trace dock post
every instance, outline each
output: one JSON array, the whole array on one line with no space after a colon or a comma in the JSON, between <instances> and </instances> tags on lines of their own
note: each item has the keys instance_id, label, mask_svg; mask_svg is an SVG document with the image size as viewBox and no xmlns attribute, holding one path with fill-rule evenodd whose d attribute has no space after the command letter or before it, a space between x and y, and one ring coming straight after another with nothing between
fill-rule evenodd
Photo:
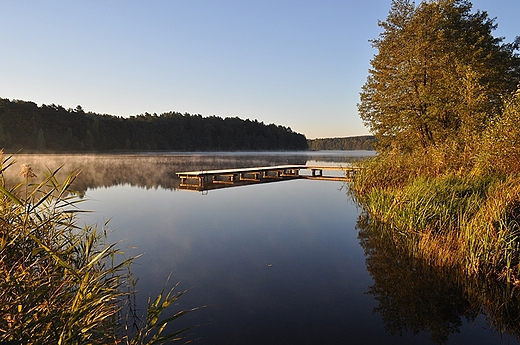
<instances>
[{"instance_id":1,"label":"dock post","mask_svg":"<svg viewBox=\"0 0 520 345\"><path fill-rule=\"evenodd\" d=\"M318 177L323 175L323 170L321 169L312 169L312 177Z\"/></svg>"}]
</instances>

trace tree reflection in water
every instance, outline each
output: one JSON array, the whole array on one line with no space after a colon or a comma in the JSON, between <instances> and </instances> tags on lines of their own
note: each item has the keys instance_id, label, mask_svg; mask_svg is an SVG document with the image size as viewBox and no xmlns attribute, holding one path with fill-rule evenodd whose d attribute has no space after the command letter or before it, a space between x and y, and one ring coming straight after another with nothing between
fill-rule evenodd
<instances>
[{"instance_id":1,"label":"tree reflection in water","mask_svg":"<svg viewBox=\"0 0 520 345\"><path fill-rule=\"evenodd\" d=\"M460 270L453 268L434 267L420 259L407 255L406 250L397 247L389 235L389 229L385 229L385 225L373 220L362 212L357 223L360 243L365 253L367 269L373 278L374 284L368 289L368 294L373 295L380 305L373 310L381 315L387 331L394 335L400 335L410 331L414 333L427 332L435 343L443 344L448 341L450 334L459 333L464 322L475 322L479 315L483 314L491 329L517 341L520 337L520 297L517 289L485 277L477 278L466 277Z\"/></svg>"},{"instance_id":2,"label":"tree reflection in water","mask_svg":"<svg viewBox=\"0 0 520 345\"><path fill-rule=\"evenodd\" d=\"M82 194L88 189L92 189L122 185L129 185L147 189L158 188L174 190L178 189L180 181L176 176L176 172L265 166L276 165L304 165L311 160L315 161L349 163L366 157L370 152L363 154L345 151L334 155L317 152L263 152L251 153L247 152L213 153L142 153L108 154L18 154L13 158L18 162L13 169L8 169L6 179L21 180L17 175L20 165L24 163L30 164L34 170L40 174L48 168L53 170L61 166L65 167L58 173L58 178L63 178L73 169L81 172L74 183L73 188Z\"/></svg>"},{"instance_id":3,"label":"tree reflection in water","mask_svg":"<svg viewBox=\"0 0 520 345\"><path fill-rule=\"evenodd\" d=\"M15 155L16 165L24 163L31 164L33 170L42 173L47 167L53 170L60 166L65 166L60 173L64 176L74 169L81 172L75 181L73 187L77 192L84 193L87 189L91 189L123 185L129 185L147 189L158 188L174 190L178 189L180 180L176 177L176 172L185 171L219 169L285 164L305 164L308 158L303 155L296 156L274 155L246 155L190 153L167 153L151 154L142 153L138 154L69 154ZM19 169L15 166L6 178L11 179L20 179L16 174Z\"/></svg>"}]
</instances>

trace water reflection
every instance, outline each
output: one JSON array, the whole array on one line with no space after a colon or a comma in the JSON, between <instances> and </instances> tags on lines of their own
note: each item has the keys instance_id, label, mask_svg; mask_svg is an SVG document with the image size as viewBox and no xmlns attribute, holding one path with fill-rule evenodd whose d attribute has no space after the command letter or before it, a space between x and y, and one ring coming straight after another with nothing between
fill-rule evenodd
<instances>
[{"instance_id":1,"label":"water reflection","mask_svg":"<svg viewBox=\"0 0 520 345\"><path fill-rule=\"evenodd\" d=\"M125 155L21 155L16 157L19 163L30 163L39 176L46 165L52 169L65 164L64 172L74 168L82 171L74 186L88 196L82 207L96 212L85 215L84 222L102 224L112 217L109 242L119 242L122 248L136 246L128 254L144 254L137 262L134 272L139 278L140 302L144 306L149 295L154 296L162 289L167 276L172 274L172 283L180 282L180 289L190 289L180 302L179 308L209 305L180 320L176 327L195 326L192 336L200 344L346 344L443 344L480 344L515 343L520 334L520 299L518 290L485 280L477 281L464 278L459 272L442 270L410 257L397 250L378 228L378 224L359 217L359 211L347 196L345 185L339 182L298 180L225 189L205 196L195 193L177 192L179 181L174 173L182 171L236 168L256 166L294 164L298 165L341 164L355 161L358 157L343 153L196 154ZM8 178L18 179L16 166Z\"/></svg>"},{"instance_id":2,"label":"water reflection","mask_svg":"<svg viewBox=\"0 0 520 345\"><path fill-rule=\"evenodd\" d=\"M432 266L397 249L384 230L385 225L369 219L367 215L361 214L357 227L359 231L358 235L366 256L366 266L374 281L373 285L369 287L368 294L373 295L378 302L373 311L380 314L384 322L386 330L395 335L401 335L407 332L419 333L427 332L436 344L444 344L461 332L465 325L477 325L493 330L489 333L503 334L503 340L507 343L516 343L519 338L519 314L520 300L518 292L505 285L484 280L478 281L464 277L462 273L455 269L448 269ZM477 343L487 343L485 339L479 338Z\"/></svg>"},{"instance_id":3,"label":"water reflection","mask_svg":"<svg viewBox=\"0 0 520 345\"><path fill-rule=\"evenodd\" d=\"M102 209L101 218L114 217L111 226L114 230L112 239L139 246L135 253L144 253L134 271L140 278L138 285L142 296L154 295L161 288L165 278L169 274L189 291L180 302L182 307L191 307L203 304L209 306L185 317L176 325L189 326L197 325L191 335L201 344L287 344L346 343L367 344L376 342L385 334L377 318L371 314L372 298L364 293L371 280L365 270L362 251L357 242L354 228L358 210L347 199L340 182L295 180L283 182L225 189L205 196L195 193L179 193L167 190L148 190L122 186L88 191L88 195L103 205L92 203L90 209Z\"/></svg>"},{"instance_id":4,"label":"water reflection","mask_svg":"<svg viewBox=\"0 0 520 345\"><path fill-rule=\"evenodd\" d=\"M162 188L172 190L178 189L180 181L175 172L184 171L239 168L272 165L304 165L308 162L318 161L323 162L347 163L361 159L367 155L373 155L372 151L338 151L329 151L325 152L315 151L307 152L268 152L199 153L127 154L89 154L67 155L58 154L48 155L36 154L16 155L17 165L7 171L7 179L17 179L20 164L25 163L31 164L34 170L42 174L47 167L53 170L60 166L64 166L61 177L72 170L82 171L74 183L74 188L82 194L88 189L123 185L127 185L150 189Z\"/></svg>"},{"instance_id":5,"label":"water reflection","mask_svg":"<svg viewBox=\"0 0 520 345\"><path fill-rule=\"evenodd\" d=\"M296 165L271 165L268 167L252 167L235 169L207 170L187 172L178 172L177 175L180 179L179 189L204 192L210 190L237 187L247 185L269 183L301 179L346 182L351 182L359 168L351 166L318 166ZM324 171L328 173L328 175L324 175Z\"/></svg>"}]
</instances>

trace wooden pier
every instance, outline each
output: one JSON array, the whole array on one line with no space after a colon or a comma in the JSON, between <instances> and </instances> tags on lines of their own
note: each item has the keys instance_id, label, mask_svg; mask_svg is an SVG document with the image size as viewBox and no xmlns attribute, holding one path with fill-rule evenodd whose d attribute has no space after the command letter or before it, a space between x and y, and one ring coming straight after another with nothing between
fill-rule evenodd
<instances>
[{"instance_id":1,"label":"wooden pier","mask_svg":"<svg viewBox=\"0 0 520 345\"><path fill-rule=\"evenodd\" d=\"M317 166L295 165L283 165L279 166L260 167L202 171L180 172L176 173L180 181L179 189L202 191L206 190L261 183L265 183L295 179L325 180L350 182L360 168L353 166ZM339 171L344 171L344 176L338 176L324 175L323 171Z\"/></svg>"}]
</instances>

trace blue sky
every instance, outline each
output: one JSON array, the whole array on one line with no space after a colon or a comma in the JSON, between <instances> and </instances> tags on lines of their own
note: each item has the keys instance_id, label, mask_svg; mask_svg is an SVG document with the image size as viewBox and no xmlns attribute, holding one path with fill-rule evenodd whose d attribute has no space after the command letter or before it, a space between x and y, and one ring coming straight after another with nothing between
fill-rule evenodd
<instances>
[{"instance_id":1,"label":"blue sky","mask_svg":"<svg viewBox=\"0 0 520 345\"><path fill-rule=\"evenodd\" d=\"M288 126L310 138L347 136L369 134L356 112L360 88L365 82L371 57L376 53L368 41L380 33L377 20L386 18L391 0L218 0L76 1L0 0L0 98L31 100L39 104L59 104L71 109L80 104L85 110L121 116L172 111L227 117L235 116ZM496 17L500 28L494 33L510 42L520 33L520 0L474 0L474 9L486 9L491 17Z\"/></svg>"}]
</instances>

